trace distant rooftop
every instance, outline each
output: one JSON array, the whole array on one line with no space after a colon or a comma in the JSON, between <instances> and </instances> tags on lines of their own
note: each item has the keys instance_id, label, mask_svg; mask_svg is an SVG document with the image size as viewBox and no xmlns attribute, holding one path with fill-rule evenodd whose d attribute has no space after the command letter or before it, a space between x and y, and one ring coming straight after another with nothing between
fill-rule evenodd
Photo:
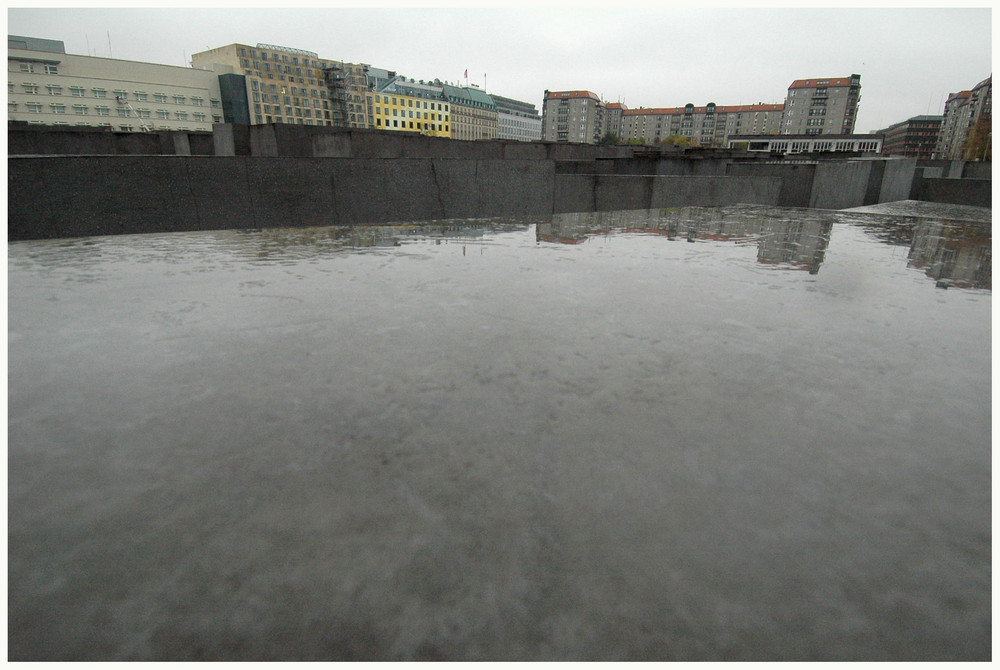
<instances>
[{"instance_id":1,"label":"distant rooftop","mask_svg":"<svg viewBox=\"0 0 1000 670\"><path fill-rule=\"evenodd\" d=\"M851 86L851 80L855 78L860 82L860 75L852 75L848 77L818 78L795 80L789 87L789 89L808 88L812 88L826 86L836 87Z\"/></svg>"},{"instance_id":2,"label":"distant rooftop","mask_svg":"<svg viewBox=\"0 0 1000 670\"><path fill-rule=\"evenodd\" d=\"M8 49L16 49L66 54L64 41L39 38L8 35Z\"/></svg>"}]
</instances>

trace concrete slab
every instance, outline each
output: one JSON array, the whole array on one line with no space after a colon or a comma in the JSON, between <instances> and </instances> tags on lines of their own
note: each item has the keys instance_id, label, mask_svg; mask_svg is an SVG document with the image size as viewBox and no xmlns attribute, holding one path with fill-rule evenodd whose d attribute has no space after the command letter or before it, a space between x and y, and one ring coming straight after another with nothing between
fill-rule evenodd
<instances>
[{"instance_id":1,"label":"concrete slab","mask_svg":"<svg viewBox=\"0 0 1000 670\"><path fill-rule=\"evenodd\" d=\"M903 231L897 216L750 207L575 214L508 222L207 232L12 243L8 249L8 651L14 660L982 660L991 657L991 411L989 266L988 237L929 217ZM939 251L944 239L974 266L948 266L980 283L944 291L925 256Z\"/></svg>"}]
</instances>

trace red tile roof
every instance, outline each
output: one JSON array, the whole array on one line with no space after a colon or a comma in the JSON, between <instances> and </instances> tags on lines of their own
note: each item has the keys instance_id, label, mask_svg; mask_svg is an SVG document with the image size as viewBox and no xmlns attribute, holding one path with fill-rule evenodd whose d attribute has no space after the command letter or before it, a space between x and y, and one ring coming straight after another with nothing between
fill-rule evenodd
<instances>
[{"instance_id":1,"label":"red tile roof","mask_svg":"<svg viewBox=\"0 0 1000 670\"><path fill-rule=\"evenodd\" d=\"M586 98L590 98L599 101L601 100L597 95L589 91L583 90L577 90L573 91L547 91L546 99Z\"/></svg>"},{"instance_id":2,"label":"red tile roof","mask_svg":"<svg viewBox=\"0 0 1000 670\"><path fill-rule=\"evenodd\" d=\"M789 86L789 89L808 88L813 88L822 86L839 87L850 85L850 77L838 77L836 78L819 78L796 80Z\"/></svg>"}]
</instances>

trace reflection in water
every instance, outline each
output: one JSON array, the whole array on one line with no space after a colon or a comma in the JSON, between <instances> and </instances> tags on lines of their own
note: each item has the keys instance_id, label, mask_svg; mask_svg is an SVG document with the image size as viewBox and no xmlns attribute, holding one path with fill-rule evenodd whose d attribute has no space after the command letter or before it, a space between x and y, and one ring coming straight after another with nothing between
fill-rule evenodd
<instances>
[{"instance_id":1,"label":"reflection in water","mask_svg":"<svg viewBox=\"0 0 1000 670\"><path fill-rule=\"evenodd\" d=\"M786 209L752 206L736 206L720 208L690 207L608 212L559 214L552 217L551 223L538 225L537 236L538 241L577 245L592 236L618 234L651 234L664 236L671 240L682 239L692 243L701 240L726 241L744 245L757 244L759 263L777 265L787 269L807 270L812 274L817 273L824 257L835 217L828 211Z\"/></svg>"},{"instance_id":2,"label":"reflection in water","mask_svg":"<svg viewBox=\"0 0 1000 670\"><path fill-rule=\"evenodd\" d=\"M991 290L991 229L989 224L921 217L907 216L889 217L879 216L876 222L867 217L853 213L840 214L841 219L863 228L866 233L878 240L893 246L904 246L909 248L907 265L921 270L942 288L955 287Z\"/></svg>"},{"instance_id":3,"label":"reflection in water","mask_svg":"<svg viewBox=\"0 0 1000 670\"><path fill-rule=\"evenodd\" d=\"M516 218L451 220L420 224L301 227L95 237L20 244L18 258L55 271L70 273L75 281L103 281L103 274L96 268L109 260L124 259L137 264L152 262L183 266L183 252L196 253L202 262L180 271L190 272L237 263L290 264L315 261L332 255L366 253L429 242L436 245L461 244L463 248L471 242L482 248L505 243L498 235L534 233L534 242L576 245L592 238L619 235L653 235L680 242L724 242L757 248L757 263L788 270L804 270L816 275L825 258L835 224L856 226L871 238L888 245L908 247L907 266L921 270L943 288L991 289L991 228L988 220L902 215L856 211L813 210L749 205L716 208L694 207L565 214ZM66 266L67 254L72 254L73 268Z\"/></svg>"},{"instance_id":4,"label":"reflection in water","mask_svg":"<svg viewBox=\"0 0 1000 670\"><path fill-rule=\"evenodd\" d=\"M510 232L522 232L528 229L530 222L513 219L484 219L480 220L450 220L425 225L413 224L295 228L278 228L235 232L242 237L244 251L252 249L249 260L270 261L298 260L305 257L311 258L337 252L401 246L408 243L423 241L467 243L471 240L483 241L493 235Z\"/></svg>"}]
</instances>

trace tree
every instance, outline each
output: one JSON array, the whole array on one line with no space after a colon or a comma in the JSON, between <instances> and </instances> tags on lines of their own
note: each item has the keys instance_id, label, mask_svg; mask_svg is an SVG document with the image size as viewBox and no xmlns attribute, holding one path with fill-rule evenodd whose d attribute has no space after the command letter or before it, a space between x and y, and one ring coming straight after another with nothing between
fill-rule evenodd
<instances>
[{"instance_id":1,"label":"tree","mask_svg":"<svg viewBox=\"0 0 1000 670\"><path fill-rule=\"evenodd\" d=\"M609 131L600 139L599 144L604 145L616 145L621 143L621 137L613 132Z\"/></svg>"},{"instance_id":2,"label":"tree","mask_svg":"<svg viewBox=\"0 0 1000 670\"><path fill-rule=\"evenodd\" d=\"M670 135L662 139L661 143L666 145L683 147L694 146L698 146L690 137L681 135Z\"/></svg>"},{"instance_id":3,"label":"tree","mask_svg":"<svg viewBox=\"0 0 1000 670\"><path fill-rule=\"evenodd\" d=\"M969 134L964 147L964 154L965 160L970 160L991 161L991 153L992 149L991 140L991 116L982 114L973 129Z\"/></svg>"}]
</instances>

